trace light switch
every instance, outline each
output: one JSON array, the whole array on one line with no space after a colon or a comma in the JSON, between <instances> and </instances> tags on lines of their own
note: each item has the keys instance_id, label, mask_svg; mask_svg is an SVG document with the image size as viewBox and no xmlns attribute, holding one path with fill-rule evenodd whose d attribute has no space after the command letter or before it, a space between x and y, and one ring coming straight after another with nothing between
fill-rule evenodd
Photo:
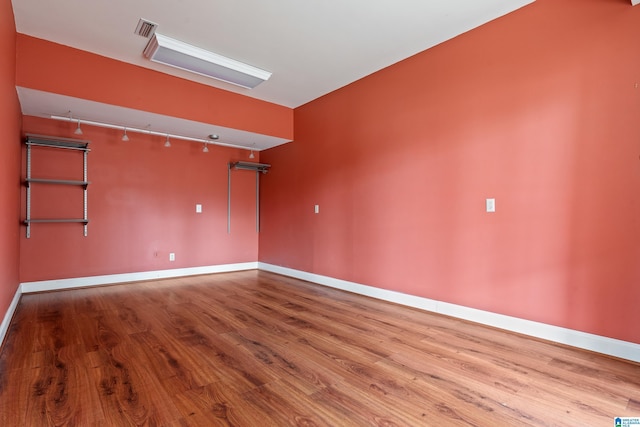
<instances>
[{"instance_id":1,"label":"light switch","mask_svg":"<svg viewBox=\"0 0 640 427\"><path fill-rule=\"evenodd\" d=\"M202 205L200 204L196 204L196 213L202 213Z\"/></svg>"},{"instance_id":2,"label":"light switch","mask_svg":"<svg viewBox=\"0 0 640 427\"><path fill-rule=\"evenodd\" d=\"M315 214L319 214L319 205L316 204L314 207L314 212Z\"/></svg>"},{"instance_id":3,"label":"light switch","mask_svg":"<svg viewBox=\"0 0 640 427\"><path fill-rule=\"evenodd\" d=\"M174 260L175 262L175 253L169 253L169 261L173 262Z\"/></svg>"},{"instance_id":4,"label":"light switch","mask_svg":"<svg viewBox=\"0 0 640 427\"><path fill-rule=\"evenodd\" d=\"M486 201L486 212L494 212L496 211L495 200L494 198L487 198Z\"/></svg>"}]
</instances>

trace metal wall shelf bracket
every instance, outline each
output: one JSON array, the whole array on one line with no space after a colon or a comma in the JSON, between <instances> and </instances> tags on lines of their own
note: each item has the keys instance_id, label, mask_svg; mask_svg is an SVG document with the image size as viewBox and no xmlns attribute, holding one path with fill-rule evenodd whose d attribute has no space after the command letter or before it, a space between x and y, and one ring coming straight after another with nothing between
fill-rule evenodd
<instances>
[{"instance_id":1,"label":"metal wall shelf bracket","mask_svg":"<svg viewBox=\"0 0 640 427\"><path fill-rule=\"evenodd\" d=\"M27 147L26 154L27 159L25 184L26 188L26 218L24 222L26 225L26 237L31 238L31 224L36 223L82 223L85 237L88 233L87 201L88 186L90 183L87 179L87 155L89 151L89 141L85 141L66 138L52 137L39 135L27 134L25 143ZM54 219L35 219L31 218L31 193L33 184L62 185L83 186L83 219L66 218ZM78 180L32 178L32 148L39 147L83 151L83 180Z\"/></svg>"}]
</instances>

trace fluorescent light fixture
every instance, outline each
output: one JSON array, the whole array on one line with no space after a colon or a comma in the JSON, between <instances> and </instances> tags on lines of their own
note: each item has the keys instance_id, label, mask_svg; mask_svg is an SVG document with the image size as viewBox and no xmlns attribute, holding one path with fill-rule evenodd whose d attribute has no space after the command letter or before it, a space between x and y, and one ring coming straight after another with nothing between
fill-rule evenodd
<instances>
[{"instance_id":1,"label":"fluorescent light fixture","mask_svg":"<svg viewBox=\"0 0 640 427\"><path fill-rule=\"evenodd\" d=\"M252 88L269 79L272 73L188 44L157 33L152 36L142 54L152 61L223 81L247 88Z\"/></svg>"}]
</instances>

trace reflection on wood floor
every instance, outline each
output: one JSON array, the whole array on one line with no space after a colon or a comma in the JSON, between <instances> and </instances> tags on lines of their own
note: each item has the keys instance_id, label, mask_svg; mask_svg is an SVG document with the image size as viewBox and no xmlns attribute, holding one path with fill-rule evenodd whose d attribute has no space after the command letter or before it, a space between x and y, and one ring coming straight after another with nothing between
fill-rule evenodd
<instances>
[{"instance_id":1,"label":"reflection on wood floor","mask_svg":"<svg viewBox=\"0 0 640 427\"><path fill-rule=\"evenodd\" d=\"M584 351L561 346L438 315L364 297L265 272L250 271L26 295L22 297L0 355L0 426L112 426L129 425L184 426L469 426L611 426L615 416L640 416L640 365Z\"/></svg>"}]
</instances>

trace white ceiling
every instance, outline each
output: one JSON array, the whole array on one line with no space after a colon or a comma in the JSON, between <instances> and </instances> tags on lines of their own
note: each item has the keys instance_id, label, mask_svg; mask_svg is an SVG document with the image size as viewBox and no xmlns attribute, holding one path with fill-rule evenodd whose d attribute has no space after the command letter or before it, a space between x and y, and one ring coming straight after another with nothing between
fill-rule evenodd
<instances>
[{"instance_id":1,"label":"white ceiling","mask_svg":"<svg viewBox=\"0 0 640 427\"><path fill-rule=\"evenodd\" d=\"M327 1L323 0L117 0L88 1L83 0L12 0L18 32L58 43L259 99L294 108L406 58L533 2L533 0L370 0ZM148 40L133 33L140 17L157 23L159 33L272 72L272 78L253 89L245 89L152 62L141 56ZM23 110L45 112L43 108L32 104L45 96L20 97ZM112 108L103 120L120 124L130 112ZM61 104L57 112L70 109ZM84 119L97 120L94 116ZM148 123L134 124L141 127Z\"/></svg>"}]
</instances>

